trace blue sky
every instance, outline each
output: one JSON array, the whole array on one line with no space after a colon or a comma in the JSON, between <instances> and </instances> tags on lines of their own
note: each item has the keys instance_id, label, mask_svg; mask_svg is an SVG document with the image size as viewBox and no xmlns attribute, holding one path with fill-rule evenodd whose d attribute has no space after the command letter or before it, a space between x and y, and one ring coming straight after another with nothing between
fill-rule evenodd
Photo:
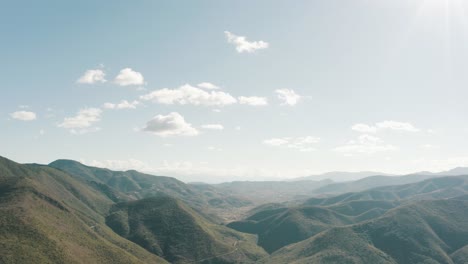
<instances>
[{"instance_id":1,"label":"blue sky","mask_svg":"<svg viewBox=\"0 0 468 264\"><path fill-rule=\"evenodd\" d=\"M407 173L422 170L436 171L468 165L467 136L468 59L466 1L456 0L331 1L139 1L3 1L0 13L0 70L2 78L0 155L22 162L48 163L59 158L75 159L91 165L122 169L135 169L177 177L186 181L254 180L288 178L336 170L356 171L374 170L392 173Z\"/></svg>"}]
</instances>

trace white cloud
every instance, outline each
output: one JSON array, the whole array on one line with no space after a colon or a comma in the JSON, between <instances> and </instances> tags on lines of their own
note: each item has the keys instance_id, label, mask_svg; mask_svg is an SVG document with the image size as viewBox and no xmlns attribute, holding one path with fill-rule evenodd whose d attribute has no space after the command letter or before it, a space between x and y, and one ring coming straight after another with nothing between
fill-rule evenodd
<instances>
[{"instance_id":1,"label":"white cloud","mask_svg":"<svg viewBox=\"0 0 468 264\"><path fill-rule=\"evenodd\" d=\"M278 98L282 101L282 105L288 105L293 106L297 104L302 97L302 96L299 95L294 91L290 89L278 89L274 92L276 92Z\"/></svg>"},{"instance_id":2,"label":"white cloud","mask_svg":"<svg viewBox=\"0 0 468 264\"><path fill-rule=\"evenodd\" d=\"M204 129L215 130L222 130L225 128L222 125L218 124L208 124L200 126Z\"/></svg>"},{"instance_id":3,"label":"white cloud","mask_svg":"<svg viewBox=\"0 0 468 264\"><path fill-rule=\"evenodd\" d=\"M393 121L384 121L376 124L376 127L380 129L400 130L402 131L413 132L419 132L420 130L415 127L410 123L401 122Z\"/></svg>"},{"instance_id":4,"label":"white cloud","mask_svg":"<svg viewBox=\"0 0 468 264\"><path fill-rule=\"evenodd\" d=\"M167 115L156 115L149 121L147 123L143 130L154 134L158 136L164 137L171 136L194 136L199 134L198 130L194 128L191 124L186 122L183 116L176 112L172 112Z\"/></svg>"},{"instance_id":5,"label":"white cloud","mask_svg":"<svg viewBox=\"0 0 468 264\"><path fill-rule=\"evenodd\" d=\"M263 97L251 96L252 97L239 96L238 99L240 104L245 104L253 106L263 106L268 105L268 103L267 98Z\"/></svg>"},{"instance_id":6,"label":"white cloud","mask_svg":"<svg viewBox=\"0 0 468 264\"><path fill-rule=\"evenodd\" d=\"M217 147L213 146L209 146L208 145L207 150L214 151L222 151L222 148Z\"/></svg>"},{"instance_id":7,"label":"white cloud","mask_svg":"<svg viewBox=\"0 0 468 264\"><path fill-rule=\"evenodd\" d=\"M17 120L25 121L29 121L36 120L37 116L36 117L36 113L29 111L17 111L10 114L10 117Z\"/></svg>"},{"instance_id":8,"label":"white cloud","mask_svg":"<svg viewBox=\"0 0 468 264\"><path fill-rule=\"evenodd\" d=\"M251 42L247 41L246 37L244 36L238 36L228 31L224 31L226 37L228 42L234 44L238 53L244 53L242 52L252 53L256 51L261 49L265 49L269 47L269 43L262 41L253 41Z\"/></svg>"},{"instance_id":9,"label":"white cloud","mask_svg":"<svg viewBox=\"0 0 468 264\"><path fill-rule=\"evenodd\" d=\"M207 82L203 82L199 84L198 83L197 87L206 89L211 90L215 90L220 89L219 87L211 83Z\"/></svg>"},{"instance_id":10,"label":"white cloud","mask_svg":"<svg viewBox=\"0 0 468 264\"><path fill-rule=\"evenodd\" d=\"M88 70L75 82L83 84L93 84L98 82L103 83L105 83L106 82L105 75L104 71L100 69L90 69L92 70Z\"/></svg>"},{"instance_id":11,"label":"white cloud","mask_svg":"<svg viewBox=\"0 0 468 264\"><path fill-rule=\"evenodd\" d=\"M100 121L102 110L98 108L85 108L78 111L77 115L73 117L69 117L65 118L63 122L57 126L68 129L75 134L81 134L96 131L100 128L95 128L89 129L92 125L99 121Z\"/></svg>"},{"instance_id":12,"label":"white cloud","mask_svg":"<svg viewBox=\"0 0 468 264\"><path fill-rule=\"evenodd\" d=\"M268 139L263 141L263 144L275 147L284 147L298 150L304 152L306 152L316 150L311 146L313 145L320 142L320 138L310 136L307 136L303 137L291 138L293 137L274 138Z\"/></svg>"},{"instance_id":13,"label":"white cloud","mask_svg":"<svg viewBox=\"0 0 468 264\"><path fill-rule=\"evenodd\" d=\"M430 144L424 144L420 146L422 148L428 150L432 150L439 149L440 147L436 145Z\"/></svg>"},{"instance_id":14,"label":"white cloud","mask_svg":"<svg viewBox=\"0 0 468 264\"><path fill-rule=\"evenodd\" d=\"M131 102L126 101L128 100L123 100L119 103L107 103L103 104L103 108L108 109L135 109L139 102L135 100Z\"/></svg>"},{"instance_id":15,"label":"white cloud","mask_svg":"<svg viewBox=\"0 0 468 264\"><path fill-rule=\"evenodd\" d=\"M377 127L368 125L366 124L360 124L362 123L353 125L351 129L358 132L365 133L373 133L377 132Z\"/></svg>"},{"instance_id":16,"label":"white cloud","mask_svg":"<svg viewBox=\"0 0 468 264\"><path fill-rule=\"evenodd\" d=\"M219 91L206 91L188 84L187 84L175 89L170 89L166 88L159 90L154 91L140 97L141 100L150 101L163 104L178 104L185 105L189 104L193 105L214 106L223 106L233 104L237 102L237 101L234 97L227 93Z\"/></svg>"},{"instance_id":17,"label":"white cloud","mask_svg":"<svg viewBox=\"0 0 468 264\"><path fill-rule=\"evenodd\" d=\"M142 74L133 70L130 68L125 68L120 71L120 72L116 77L114 81L117 84L121 86L138 85L143 85L144 83L144 78Z\"/></svg>"},{"instance_id":18,"label":"white cloud","mask_svg":"<svg viewBox=\"0 0 468 264\"><path fill-rule=\"evenodd\" d=\"M352 126L351 129L358 132L365 133L375 133L379 131L380 130L393 130L400 131L413 132L417 132L421 131L410 123L405 122L391 121L386 120L386 121L379 122L374 125L370 125L359 123Z\"/></svg>"},{"instance_id":19,"label":"white cloud","mask_svg":"<svg viewBox=\"0 0 468 264\"><path fill-rule=\"evenodd\" d=\"M359 136L358 140L353 140L349 142L345 145L334 148L333 150L337 152L343 153L347 155L354 154L373 154L379 152L393 151L399 149L392 145L383 143L383 140L377 137L365 134Z\"/></svg>"}]
</instances>

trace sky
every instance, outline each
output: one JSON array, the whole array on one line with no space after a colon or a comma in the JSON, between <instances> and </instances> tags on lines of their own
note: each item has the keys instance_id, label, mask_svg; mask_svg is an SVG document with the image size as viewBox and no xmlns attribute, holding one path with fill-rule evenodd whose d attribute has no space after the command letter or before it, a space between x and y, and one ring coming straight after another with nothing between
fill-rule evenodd
<instances>
[{"instance_id":1,"label":"sky","mask_svg":"<svg viewBox=\"0 0 468 264\"><path fill-rule=\"evenodd\" d=\"M134 169L155 174L173 176L187 182L200 181L209 182L286 179L331 171L375 171L400 174L422 171L440 171L459 166L468 166L468 73L468 0L385 0L229 1L51 1L2 1L0 12L0 71L1 75L0 120L0 155L22 163L48 163L58 159L74 159L89 165L121 170Z\"/></svg>"}]
</instances>

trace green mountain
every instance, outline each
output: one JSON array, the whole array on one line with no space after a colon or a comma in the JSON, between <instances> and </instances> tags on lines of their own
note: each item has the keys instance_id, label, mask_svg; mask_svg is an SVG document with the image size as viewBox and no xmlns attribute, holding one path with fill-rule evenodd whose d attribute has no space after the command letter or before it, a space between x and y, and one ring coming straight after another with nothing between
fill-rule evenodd
<instances>
[{"instance_id":1,"label":"green mountain","mask_svg":"<svg viewBox=\"0 0 468 264\"><path fill-rule=\"evenodd\" d=\"M258 244L263 247L266 251L271 253L284 246L304 240L325 230L338 226L344 226L368 220L382 215L387 211L397 206L398 202L374 201L353 201L351 202L329 207L317 207L309 206L293 207L287 208L283 207L263 210L256 213L241 221L231 222L228 226L239 231L259 235Z\"/></svg>"},{"instance_id":2,"label":"green mountain","mask_svg":"<svg viewBox=\"0 0 468 264\"><path fill-rule=\"evenodd\" d=\"M166 261L150 253L139 246L115 234L105 223L104 214L114 202L98 190L86 185L67 174L50 167L35 165L21 165L0 157L0 263L166 263Z\"/></svg>"},{"instance_id":3,"label":"green mountain","mask_svg":"<svg viewBox=\"0 0 468 264\"><path fill-rule=\"evenodd\" d=\"M220 225L214 225L179 200L166 196L142 199L137 201L116 204L106 219L106 223L118 234L140 245L149 251L173 263L201 262L206 263L250 263L258 260L268 255L256 245L254 236L240 233Z\"/></svg>"},{"instance_id":4,"label":"green mountain","mask_svg":"<svg viewBox=\"0 0 468 264\"><path fill-rule=\"evenodd\" d=\"M107 169L87 166L75 161L69 160L58 160L49 164L49 166L59 169L85 182L95 185L110 187L118 192L117 197L129 197L129 199L120 199L119 201L135 200L164 194L172 197L179 198L198 211L203 212L204 216L209 218L214 221L221 222L232 219L231 211L241 207L251 206L251 202L232 195L227 195L221 191L209 185L194 185L186 184L172 177L157 176L141 173L133 170L127 171L114 171Z\"/></svg>"},{"instance_id":5,"label":"green mountain","mask_svg":"<svg viewBox=\"0 0 468 264\"><path fill-rule=\"evenodd\" d=\"M348 193L330 197L318 198L311 198L304 202L304 205L327 206L351 201L362 200L374 200L389 201L415 199L415 200L432 199L442 199L451 198L468 194L468 176L449 176L447 177L434 178L414 183L401 185L388 186L378 187L360 192Z\"/></svg>"},{"instance_id":6,"label":"green mountain","mask_svg":"<svg viewBox=\"0 0 468 264\"><path fill-rule=\"evenodd\" d=\"M336 183L332 183L314 190L314 195L325 194L337 194L349 192L357 192L369 189L383 186L398 185L413 183L428 179L438 177L435 175L418 175L414 175L396 176L371 176L354 181L342 182Z\"/></svg>"},{"instance_id":7,"label":"green mountain","mask_svg":"<svg viewBox=\"0 0 468 264\"><path fill-rule=\"evenodd\" d=\"M314 194L314 190L333 182L330 180L314 181L307 180L303 181L261 181L256 182L248 181L239 181L212 185L227 195L244 198L258 205L265 203L283 202L293 200L309 197Z\"/></svg>"},{"instance_id":8,"label":"green mountain","mask_svg":"<svg viewBox=\"0 0 468 264\"><path fill-rule=\"evenodd\" d=\"M363 223L345 227L332 228L301 242L287 246L275 252L265 263L413 263L445 263L449 264L467 263L468 231L468 201L452 199L450 200L420 201L405 205L389 211L382 217Z\"/></svg>"}]
</instances>

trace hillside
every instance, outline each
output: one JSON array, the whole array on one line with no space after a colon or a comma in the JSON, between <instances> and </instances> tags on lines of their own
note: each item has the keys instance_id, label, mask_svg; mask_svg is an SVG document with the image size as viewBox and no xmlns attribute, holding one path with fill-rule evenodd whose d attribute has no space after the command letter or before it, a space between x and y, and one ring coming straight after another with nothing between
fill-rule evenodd
<instances>
[{"instance_id":1,"label":"hillside","mask_svg":"<svg viewBox=\"0 0 468 264\"><path fill-rule=\"evenodd\" d=\"M312 181L306 180L308 181L263 181L259 182L247 181L240 181L211 185L228 195L237 197L241 197L250 201L257 205L265 203L283 202L298 199L303 199L314 194L314 190L325 185L332 183L332 180Z\"/></svg>"},{"instance_id":2,"label":"hillside","mask_svg":"<svg viewBox=\"0 0 468 264\"><path fill-rule=\"evenodd\" d=\"M258 244L264 248L267 252L273 252L284 246L304 240L318 233L333 227L342 226L356 223L371 219L380 216L390 209L396 207L398 203L379 201L354 201L330 207L316 207L310 206L266 209L258 212L243 220L230 223L228 226L238 231L255 234L259 236Z\"/></svg>"},{"instance_id":3,"label":"hillside","mask_svg":"<svg viewBox=\"0 0 468 264\"><path fill-rule=\"evenodd\" d=\"M251 206L251 202L245 199L239 198L233 195L227 195L212 186L206 185L201 186L197 185L190 185L171 177L157 176L141 173L133 170L127 171L114 171L107 169L88 166L72 160L58 160L49 164L49 166L59 169L85 182L103 186L108 186L122 194L121 197L126 196L130 199L121 199L120 201L134 200L162 195L162 194L178 198L186 202L186 203L214 221L220 222L231 219L232 215L229 212L238 208Z\"/></svg>"},{"instance_id":4,"label":"hillside","mask_svg":"<svg viewBox=\"0 0 468 264\"><path fill-rule=\"evenodd\" d=\"M119 236L106 226L104 217L101 215L108 210L113 202L107 196L64 173L50 167L34 165L21 165L0 157L0 263L167 263L163 259L151 254L137 245Z\"/></svg>"},{"instance_id":5,"label":"hillside","mask_svg":"<svg viewBox=\"0 0 468 264\"><path fill-rule=\"evenodd\" d=\"M438 177L435 175L407 175L403 176L371 176L367 177L354 181L342 182L336 183L332 183L314 190L314 195L325 194L337 194L349 192L357 192L369 189L383 186L398 185L413 183L428 179Z\"/></svg>"},{"instance_id":6,"label":"hillside","mask_svg":"<svg viewBox=\"0 0 468 264\"><path fill-rule=\"evenodd\" d=\"M266 256L265 252L255 244L255 237L240 233L222 226L212 224L180 201L171 197L163 196L149 198L132 202L116 204L106 219L106 223L118 234L140 245L149 251L168 260L172 263L200 262L207 263L247 263L254 262Z\"/></svg>"},{"instance_id":7,"label":"hillside","mask_svg":"<svg viewBox=\"0 0 468 264\"><path fill-rule=\"evenodd\" d=\"M323 232L306 240L283 248L274 253L265 263L413 263L466 263L466 250L468 243L468 202L460 200L440 200L436 201L420 201L391 210L381 217L371 221L347 227L334 228Z\"/></svg>"},{"instance_id":8,"label":"hillside","mask_svg":"<svg viewBox=\"0 0 468 264\"><path fill-rule=\"evenodd\" d=\"M442 199L451 198L468 194L468 176L450 176L446 177L434 178L418 182L409 184L386 186L374 188L360 192L352 192L330 197L320 198L311 198L304 202L304 205L324 206L333 205L349 201L364 200L372 200L391 201L413 199L419 200L428 199Z\"/></svg>"},{"instance_id":9,"label":"hillside","mask_svg":"<svg viewBox=\"0 0 468 264\"><path fill-rule=\"evenodd\" d=\"M392 176L389 174L378 172L369 171L355 172L354 172L332 171L334 172L329 172L321 174L315 175L311 175L309 176L292 179L292 181L301 181L310 180L315 181L328 180L326 179L331 180L334 182L344 182L355 181L364 178L374 176Z\"/></svg>"}]
</instances>

